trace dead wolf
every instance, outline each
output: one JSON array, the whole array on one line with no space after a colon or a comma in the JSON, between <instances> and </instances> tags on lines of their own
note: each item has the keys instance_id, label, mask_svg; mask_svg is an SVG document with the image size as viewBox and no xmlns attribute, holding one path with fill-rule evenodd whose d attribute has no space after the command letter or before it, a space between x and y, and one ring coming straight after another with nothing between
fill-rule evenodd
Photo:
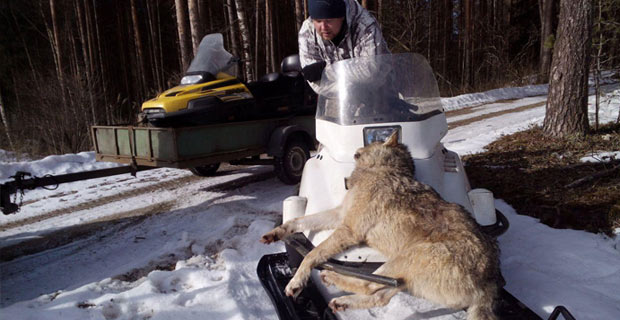
<instances>
[{"instance_id":1,"label":"dead wolf","mask_svg":"<svg viewBox=\"0 0 620 320\"><path fill-rule=\"evenodd\" d=\"M495 241L481 232L475 221L463 207L445 201L429 186L415 180L413 160L406 146L398 143L398 134L393 134L385 143L377 142L357 150L355 156L356 166L347 182L349 189L341 205L336 208L291 220L263 235L260 242L269 243L282 239L290 234L307 230L335 229L329 237L310 252L304 259L284 291L289 296L296 297L301 291L309 278L312 268L324 262L332 256L356 245L365 244L381 252L388 260L374 273L402 280L403 286L396 288L345 276L329 271L323 271L320 278L328 285L335 285L342 290L356 294L331 299L329 305L332 310L339 311L349 308L367 308L386 305L395 294L402 290L407 290L413 295L456 309L467 308L467 319L496 319L493 309L494 300L498 292L499 269L498 248Z\"/></svg>"}]
</instances>

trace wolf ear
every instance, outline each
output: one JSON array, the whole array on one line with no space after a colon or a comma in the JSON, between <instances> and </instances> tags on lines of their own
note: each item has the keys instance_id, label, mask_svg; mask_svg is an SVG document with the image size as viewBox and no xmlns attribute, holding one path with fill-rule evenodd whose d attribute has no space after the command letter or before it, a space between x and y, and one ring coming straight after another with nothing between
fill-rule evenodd
<instances>
[{"instance_id":1,"label":"wolf ear","mask_svg":"<svg viewBox=\"0 0 620 320\"><path fill-rule=\"evenodd\" d=\"M390 136L384 143L383 145L386 146L392 147L397 145L398 143L398 131L394 131Z\"/></svg>"}]
</instances>

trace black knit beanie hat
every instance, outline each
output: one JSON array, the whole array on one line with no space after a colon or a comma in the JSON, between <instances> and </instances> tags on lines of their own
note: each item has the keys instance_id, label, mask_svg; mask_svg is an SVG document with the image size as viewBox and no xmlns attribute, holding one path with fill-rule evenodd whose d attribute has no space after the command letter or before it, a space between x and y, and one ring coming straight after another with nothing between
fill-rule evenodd
<instances>
[{"instance_id":1,"label":"black knit beanie hat","mask_svg":"<svg viewBox=\"0 0 620 320\"><path fill-rule=\"evenodd\" d=\"M346 6L344 0L308 0L308 6L310 17L314 19L328 19L346 17Z\"/></svg>"}]
</instances>

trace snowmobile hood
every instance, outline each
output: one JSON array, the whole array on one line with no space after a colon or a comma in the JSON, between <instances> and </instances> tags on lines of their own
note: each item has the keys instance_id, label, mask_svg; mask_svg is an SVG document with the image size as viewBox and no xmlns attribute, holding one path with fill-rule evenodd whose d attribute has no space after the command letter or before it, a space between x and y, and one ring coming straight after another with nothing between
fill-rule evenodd
<instances>
[{"instance_id":1,"label":"snowmobile hood","mask_svg":"<svg viewBox=\"0 0 620 320\"><path fill-rule=\"evenodd\" d=\"M155 98L144 102L142 106L142 111L147 111L147 109L154 109L163 110L167 113L181 110L187 108L189 101L199 98L209 96L214 96L222 98L232 93L242 92L248 94L249 92L243 83L235 77L221 72L216 75L216 80L204 83L189 85L180 85L167 90L160 94Z\"/></svg>"}]
</instances>

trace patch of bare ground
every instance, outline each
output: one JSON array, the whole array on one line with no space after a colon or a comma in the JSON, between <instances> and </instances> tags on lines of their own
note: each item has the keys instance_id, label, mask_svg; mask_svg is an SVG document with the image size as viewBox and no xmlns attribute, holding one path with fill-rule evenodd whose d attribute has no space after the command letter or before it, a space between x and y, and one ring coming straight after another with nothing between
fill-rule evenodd
<instances>
[{"instance_id":1,"label":"patch of bare ground","mask_svg":"<svg viewBox=\"0 0 620 320\"><path fill-rule=\"evenodd\" d=\"M483 104L475 105L455 110L453 110L445 112L446 116L446 117L450 117L464 115L472 113L477 111L477 107L483 106L487 103ZM511 103L516 101L519 99L504 99L492 102L492 103L496 104L499 103Z\"/></svg>"},{"instance_id":2,"label":"patch of bare ground","mask_svg":"<svg viewBox=\"0 0 620 320\"><path fill-rule=\"evenodd\" d=\"M584 230L595 233L602 232L610 235L615 228L620 228L620 158L592 163L580 162L581 157L591 156L600 151L620 151L620 124L605 125L597 132L593 132L583 137L572 137L561 139L553 139L544 136L540 127L502 137L486 147L486 152L464 157L465 167L472 186L486 188L492 191L496 197L504 200L515 208L518 213L535 217L551 227Z\"/></svg>"},{"instance_id":3,"label":"patch of bare ground","mask_svg":"<svg viewBox=\"0 0 620 320\"><path fill-rule=\"evenodd\" d=\"M448 124L448 128L450 129L461 126L470 124L471 123L511 113L515 113L520 112L539 107L544 106L547 102L540 102L515 108L486 114L458 121L455 121ZM454 116L458 114L447 114L447 116ZM462 114L470 113L471 112L466 112Z\"/></svg>"}]
</instances>

